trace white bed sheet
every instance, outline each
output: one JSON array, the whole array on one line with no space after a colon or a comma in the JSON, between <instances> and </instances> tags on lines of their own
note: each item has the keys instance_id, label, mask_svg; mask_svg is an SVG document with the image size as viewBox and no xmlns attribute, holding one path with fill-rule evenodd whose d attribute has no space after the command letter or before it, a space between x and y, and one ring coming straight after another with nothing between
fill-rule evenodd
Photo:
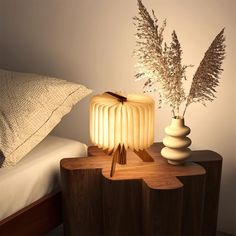
<instances>
[{"instance_id":1,"label":"white bed sheet","mask_svg":"<svg viewBox=\"0 0 236 236\"><path fill-rule=\"evenodd\" d=\"M49 193L59 188L60 184L60 168L59 163L62 158L71 157L82 157L87 156L87 146L84 144L74 140L62 138L54 136L48 136L38 145L24 158L15 166L13 167L0 168L0 220L5 218L37 200Z\"/></svg>"}]
</instances>

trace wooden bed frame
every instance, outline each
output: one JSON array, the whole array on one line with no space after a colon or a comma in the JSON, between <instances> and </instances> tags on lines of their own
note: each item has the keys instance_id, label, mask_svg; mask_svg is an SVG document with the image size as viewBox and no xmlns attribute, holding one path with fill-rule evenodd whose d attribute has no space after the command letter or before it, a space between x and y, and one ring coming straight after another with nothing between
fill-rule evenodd
<instances>
[{"instance_id":1,"label":"wooden bed frame","mask_svg":"<svg viewBox=\"0 0 236 236\"><path fill-rule=\"evenodd\" d=\"M61 224L62 224L62 215L61 194L60 190L52 193L45 196L19 211L1 221L0 222L0 235L5 236L36 236L43 235L50 231L54 228Z\"/></svg>"}]
</instances>

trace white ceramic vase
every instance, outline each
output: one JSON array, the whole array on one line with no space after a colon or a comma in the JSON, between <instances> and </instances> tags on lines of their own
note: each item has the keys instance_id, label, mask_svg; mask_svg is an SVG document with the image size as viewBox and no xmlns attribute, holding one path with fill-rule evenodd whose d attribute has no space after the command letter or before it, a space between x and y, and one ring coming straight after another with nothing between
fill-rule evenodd
<instances>
[{"instance_id":1,"label":"white ceramic vase","mask_svg":"<svg viewBox=\"0 0 236 236\"><path fill-rule=\"evenodd\" d=\"M184 118L172 118L171 125L165 128L165 133L168 135L163 139L163 143L165 146L161 151L161 155L165 158L167 159L169 164L178 165L180 165L184 163L186 159L190 156L191 152L192 151L188 148L191 144L191 142L190 138L186 137L190 132L191 131L189 127L185 126L184 122Z\"/></svg>"}]
</instances>

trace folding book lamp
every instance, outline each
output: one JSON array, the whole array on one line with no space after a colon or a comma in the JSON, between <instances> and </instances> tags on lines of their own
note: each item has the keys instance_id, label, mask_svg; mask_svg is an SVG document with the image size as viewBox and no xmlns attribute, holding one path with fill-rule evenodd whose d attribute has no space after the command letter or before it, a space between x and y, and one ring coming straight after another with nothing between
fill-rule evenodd
<instances>
[{"instance_id":1,"label":"folding book lamp","mask_svg":"<svg viewBox=\"0 0 236 236\"><path fill-rule=\"evenodd\" d=\"M120 164L126 164L126 152L128 148L132 150L144 161L153 161L153 158L144 150L154 143L154 101L152 98L138 94L130 94L126 97L111 92L107 92L101 95L97 95L92 98L90 102L90 136L91 140L94 144L112 154L113 155L110 176L112 177L115 171L115 167L117 162Z\"/></svg>"}]
</instances>

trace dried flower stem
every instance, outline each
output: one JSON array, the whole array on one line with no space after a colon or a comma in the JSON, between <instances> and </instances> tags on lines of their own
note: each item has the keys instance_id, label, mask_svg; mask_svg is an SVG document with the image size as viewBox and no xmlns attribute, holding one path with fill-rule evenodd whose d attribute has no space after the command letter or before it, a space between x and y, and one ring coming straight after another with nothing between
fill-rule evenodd
<instances>
[{"instance_id":1,"label":"dried flower stem","mask_svg":"<svg viewBox=\"0 0 236 236\"><path fill-rule=\"evenodd\" d=\"M206 52L196 72L193 77L193 79L189 93L186 100L186 103L183 115L185 115L186 110L189 105L194 102L201 102L204 106L206 101L213 101L215 97L216 90L215 89L219 84L219 76L222 70L221 68L223 60L225 57L225 47L224 43L225 39L224 34L224 28L215 38Z\"/></svg>"},{"instance_id":2,"label":"dried flower stem","mask_svg":"<svg viewBox=\"0 0 236 236\"><path fill-rule=\"evenodd\" d=\"M184 101L185 97L182 81L185 77L185 71L187 67L181 64L182 50L175 31L172 34L172 41L170 46L163 42L163 32L167 22L165 20L159 30L158 21L153 11L152 10L153 19L140 0L138 0L139 13L139 17L133 17L137 27L137 32L136 37L138 38L137 45L137 50L134 52L138 59L138 67L139 71L136 75L136 79L147 79L144 85L144 92L151 92L157 90L154 85L158 84L160 97L159 100L161 105L164 103L168 104L173 110L173 115L178 112L180 104Z\"/></svg>"}]
</instances>

